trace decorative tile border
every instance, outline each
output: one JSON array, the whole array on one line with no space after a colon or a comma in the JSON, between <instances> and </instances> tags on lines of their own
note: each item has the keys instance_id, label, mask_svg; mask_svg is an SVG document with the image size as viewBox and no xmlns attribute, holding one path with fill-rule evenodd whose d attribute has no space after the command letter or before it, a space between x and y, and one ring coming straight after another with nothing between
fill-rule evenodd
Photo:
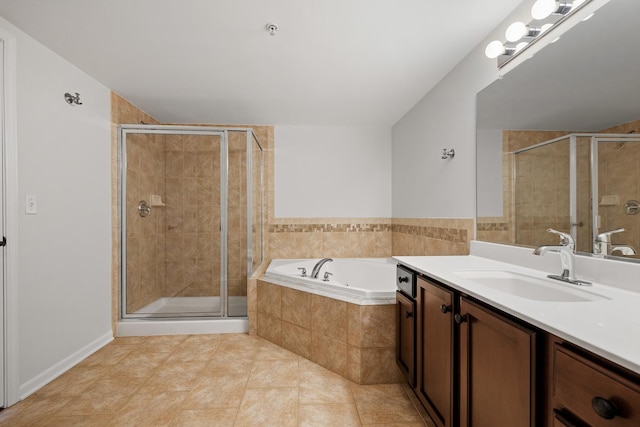
<instances>
[{"instance_id":1,"label":"decorative tile border","mask_svg":"<svg viewBox=\"0 0 640 427\"><path fill-rule=\"evenodd\" d=\"M392 228L391 224L271 224L268 228L268 233L286 233L284 232L295 233L324 232L391 232Z\"/></svg>"},{"instance_id":2,"label":"decorative tile border","mask_svg":"<svg viewBox=\"0 0 640 427\"><path fill-rule=\"evenodd\" d=\"M410 225L394 224L392 227L393 232L441 240L449 241L459 243L465 243L468 241L467 236L467 230L465 229L435 227Z\"/></svg>"},{"instance_id":3,"label":"decorative tile border","mask_svg":"<svg viewBox=\"0 0 640 427\"><path fill-rule=\"evenodd\" d=\"M508 231L510 228L508 223L500 222L502 223L482 223L478 222L477 225L477 231Z\"/></svg>"},{"instance_id":4,"label":"decorative tile border","mask_svg":"<svg viewBox=\"0 0 640 427\"><path fill-rule=\"evenodd\" d=\"M452 222L453 227L398 224L384 223L290 223L286 224L271 224L268 228L268 233L316 233L320 232L324 233L343 232L353 233L362 232L368 233L373 232L381 232L407 234L416 237L420 237L446 241L454 243L468 243L469 236L467 228L457 228Z\"/></svg>"}]
</instances>

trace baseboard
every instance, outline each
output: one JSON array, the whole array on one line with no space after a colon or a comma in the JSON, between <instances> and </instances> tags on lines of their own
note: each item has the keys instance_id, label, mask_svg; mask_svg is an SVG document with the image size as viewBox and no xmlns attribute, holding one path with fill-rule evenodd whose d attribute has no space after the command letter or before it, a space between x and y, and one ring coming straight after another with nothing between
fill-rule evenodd
<instances>
[{"instance_id":1,"label":"baseboard","mask_svg":"<svg viewBox=\"0 0 640 427\"><path fill-rule=\"evenodd\" d=\"M112 330L87 345L59 362L35 377L20 386L19 391L19 399L22 400L46 385L98 350L103 347L114 339Z\"/></svg>"}]
</instances>

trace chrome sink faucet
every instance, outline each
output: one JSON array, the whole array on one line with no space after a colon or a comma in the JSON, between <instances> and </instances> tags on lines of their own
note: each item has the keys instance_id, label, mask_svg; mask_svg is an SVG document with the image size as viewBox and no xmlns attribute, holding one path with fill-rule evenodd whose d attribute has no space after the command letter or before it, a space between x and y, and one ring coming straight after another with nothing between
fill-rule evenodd
<instances>
[{"instance_id":1,"label":"chrome sink faucet","mask_svg":"<svg viewBox=\"0 0 640 427\"><path fill-rule=\"evenodd\" d=\"M334 260L331 258L323 258L316 263L312 270L312 272L310 276L312 278L317 278L321 268L324 264L328 262L332 262Z\"/></svg>"},{"instance_id":2,"label":"chrome sink faucet","mask_svg":"<svg viewBox=\"0 0 640 427\"><path fill-rule=\"evenodd\" d=\"M614 234L624 232L625 228L620 228L598 234L594 241L593 252L594 256L602 257L606 255L611 255L615 252L619 252L623 255L635 255L636 251L633 247L625 245L620 245L612 246L611 237Z\"/></svg>"},{"instance_id":3,"label":"chrome sink faucet","mask_svg":"<svg viewBox=\"0 0 640 427\"><path fill-rule=\"evenodd\" d=\"M561 261L562 269L561 275L548 275L549 278L569 283L581 285L587 285L591 283L579 280L578 280L576 276L574 259L575 253L575 241L570 234L562 232L550 228L546 231L560 236L560 245L554 246L541 246L535 249L533 253L535 255L543 255L548 252L555 252L559 253Z\"/></svg>"}]
</instances>

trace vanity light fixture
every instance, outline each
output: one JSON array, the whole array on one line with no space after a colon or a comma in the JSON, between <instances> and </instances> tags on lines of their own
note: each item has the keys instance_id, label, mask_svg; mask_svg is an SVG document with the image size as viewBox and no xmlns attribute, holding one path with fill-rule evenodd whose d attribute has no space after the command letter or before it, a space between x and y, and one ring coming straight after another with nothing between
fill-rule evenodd
<instances>
[{"instance_id":1,"label":"vanity light fixture","mask_svg":"<svg viewBox=\"0 0 640 427\"><path fill-rule=\"evenodd\" d=\"M485 50L485 54L489 59L498 58L498 68L502 67L514 57L533 43L541 38L546 32L559 24L567 17L592 0L537 0L533 5L531 9L532 20L527 24L523 22L519 21L512 23L507 29L505 33L506 41L496 40L489 43Z\"/></svg>"}]
</instances>

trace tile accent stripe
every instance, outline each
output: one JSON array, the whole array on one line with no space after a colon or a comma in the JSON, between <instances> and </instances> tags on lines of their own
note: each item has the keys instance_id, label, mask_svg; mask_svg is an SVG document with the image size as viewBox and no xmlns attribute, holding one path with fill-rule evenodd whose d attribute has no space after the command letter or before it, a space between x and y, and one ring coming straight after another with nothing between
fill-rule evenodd
<instances>
[{"instance_id":1,"label":"tile accent stripe","mask_svg":"<svg viewBox=\"0 0 640 427\"><path fill-rule=\"evenodd\" d=\"M292 232L296 233L319 232L391 232L392 230L390 224L270 224L268 231L271 233L275 233Z\"/></svg>"},{"instance_id":2,"label":"tile accent stripe","mask_svg":"<svg viewBox=\"0 0 640 427\"><path fill-rule=\"evenodd\" d=\"M482 223L478 222L477 225L477 230L480 231L508 231L509 229L509 224L507 223Z\"/></svg>"},{"instance_id":3,"label":"tile accent stripe","mask_svg":"<svg viewBox=\"0 0 640 427\"><path fill-rule=\"evenodd\" d=\"M267 231L271 233L305 233L322 232L326 233L331 232L389 232L407 234L415 236L424 237L460 243L467 243L467 229L437 227L394 224L344 224L271 224Z\"/></svg>"},{"instance_id":4,"label":"tile accent stripe","mask_svg":"<svg viewBox=\"0 0 640 427\"><path fill-rule=\"evenodd\" d=\"M467 243L467 229L448 228L438 227L422 226L408 225L394 224L392 228L393 232L418 236L454 242L461 243Z\"/></svg>"}]
</instances>

